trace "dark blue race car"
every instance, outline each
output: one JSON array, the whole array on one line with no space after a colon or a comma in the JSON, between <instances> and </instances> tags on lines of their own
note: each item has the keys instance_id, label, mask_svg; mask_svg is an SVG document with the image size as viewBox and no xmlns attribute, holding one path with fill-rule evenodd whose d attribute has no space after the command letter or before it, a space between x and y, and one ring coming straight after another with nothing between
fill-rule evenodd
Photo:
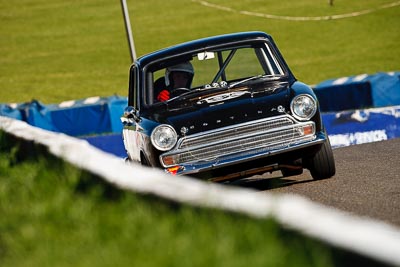
<instances>
[{"instance_id":1,"label":"dark blue race car","mask_svg":"<svg viewBox=\"0 0 400 267\"><path fill-rule=\"evenodd\" d=\"M335 163L328 137L321 120L318 101L312 89L308 86L296 80L269 34L261 32L243 32L200 39L163 49L143 56L136 60L130 69L128 106L121 119L124 125L123 134L124 144L128 154L128 160L139 162L144 165L160 168L172 174L189 175L216 181L235 179L271 171L280 170L284 176L301 174L304 168L309 169L314 180L328 178L335 174Z\"/></svg>"}]
</instances>

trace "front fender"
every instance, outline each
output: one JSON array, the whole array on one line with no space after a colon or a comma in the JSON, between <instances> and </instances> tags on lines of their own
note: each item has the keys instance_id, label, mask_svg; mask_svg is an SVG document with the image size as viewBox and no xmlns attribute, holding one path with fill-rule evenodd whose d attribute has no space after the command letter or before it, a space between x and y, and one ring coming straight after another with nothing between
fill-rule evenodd
<instances>
[{"instance_id":1,"label":"front fender","mask_svg":"<svg viewBox=\"0 0 400 267\"><path fill-rule=\"evenodd\" d=\"M151 142L150 136L146 135L143 135L142 139L143 143L142 146L141 151L146 159L149 165L153 167L161 167L160 161L159 160L159 156L161 153L161 152L154 148L154 147Z\"/></svg>"},{"instance_id":2,"label":"front fender","mask_svg":"<svg viewBox=\"0 0 400 267\"><path fill-rule=\"evenodd\" d=\"M308 85L298 81L297 81L292 84L291 89L293 95L292 95L293 97L297 95L303 94L307 94L312 95L318 102L318 100L315 93L312 88Z\"/></svg>"},{"instance_id":3,"label":"front fender","mask_svg":"<svg viewBox=\"0 0 400 267\"><path fill-rule=\"evenodd\" d=\"M291 96L292 98L298 95L303 94L308 94L310 95L316 100L317 104L317 110L316 114L310 119L316 123L316 131L319 132L323 132L324 128L321 116L320 109L320 105L317 97L313 89L308 85L298 81L297 81L292 84L291 89Z\"/></svg>"}]
</instances>

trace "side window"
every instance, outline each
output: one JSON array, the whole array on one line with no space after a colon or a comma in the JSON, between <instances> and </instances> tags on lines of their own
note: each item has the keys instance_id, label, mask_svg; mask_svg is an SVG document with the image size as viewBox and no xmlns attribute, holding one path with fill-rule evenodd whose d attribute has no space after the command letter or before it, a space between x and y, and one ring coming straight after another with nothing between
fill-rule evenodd
<instances>
[{"instance_id":1,"label":"side window","mask_svg":"<svg viewBox=\"0 0 400 267\"><path fill-rule=\"evenodd\" d=\"M143 97L142 97L145 102L146 105L151 105L159 101L155 101L157 96L162 90L166 89L165 81L164 76L165 78L165 68L163 68L159 69L158 66L154 65L147 68L146 67L144 86Z\"/></svg>"},{"instance_id":2,"label":"side window","mask_svg":"<svg viewBox=\"0 0 400 267\"><path fill-rule=\"evenodd\" d=\"M162 67L160 68L159 64L150 64L149 66L143 67L141 79L141 84L140 86L144 89L141 89L141 94L139 98L143 103L144 106L153 105L155 102L155 97L157 96L157 92L155 92L155 89L157 80L163 79L165 72L165 68Z\"/></svg>"},{"instance_id":3,"label":"side window","mask_svg":"<svg viewBox=\"0 0 400 267\"><path fill-rule=\"evenodd\" d=\"M158 70L154 72L153 73L154 82L155 82L160 79L163 79L165 75L165 69L160 69L162 70Z\"/></svg>"}]
</instances>

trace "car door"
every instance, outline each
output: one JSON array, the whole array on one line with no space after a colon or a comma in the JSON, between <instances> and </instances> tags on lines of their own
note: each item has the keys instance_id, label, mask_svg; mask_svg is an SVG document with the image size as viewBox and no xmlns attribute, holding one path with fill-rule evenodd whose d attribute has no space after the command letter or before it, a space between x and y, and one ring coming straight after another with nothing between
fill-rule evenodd
<instances>
[{"instance_id":1,"label":"car door","mask_svg":"<svg viewBox=\"0 0 400 267\"><path fill-rule=\"evenodd\" d=\"M125 110L122 118L123 128L122 132L124 145L128 155L129 159L135 161L140 161L140 136L138 131L140 118L139 117L139 110L137 98L139 85L138 87L138 68L133 64L130 70L129 86L128 106Z\"/></svg>"}]
</instances>

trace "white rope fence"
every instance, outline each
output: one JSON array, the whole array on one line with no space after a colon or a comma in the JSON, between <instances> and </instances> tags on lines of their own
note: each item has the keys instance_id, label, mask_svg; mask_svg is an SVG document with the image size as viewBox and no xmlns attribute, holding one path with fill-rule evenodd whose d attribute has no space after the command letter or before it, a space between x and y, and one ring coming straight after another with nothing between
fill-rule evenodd
<instances>
[{"instance_id":1,"label":"white rope fence","mask_svg":"<svg viewBox=\"0 0 400 267\"><path fill-rule=\"evenodd\" d=\"M0 129L18 138L34 142L48 148L51 153L78 167L96 174L117 187L139 193L152 194L170 200L202 207L211 207L240 213L259 218L271 216L287 227L342 248L347 249L386 263L400 266L400 228L378 221L354 216L310 201L300 196L268 193L247 189L228 187L218 184L205 182L187 177L171 176L159 170L124 163L121 159L91 146L86 142L63 134L50 132L31 126L24 122L0 116Z\"/></svg>"},{"instance_id":2,"label":"white rope fence","mask_svg":"<svg viewBox=\"0 0 400 267\"><path fill-rule=\"evenodd\" d=\"M285 16L269 14L262 13L243 10L238 10L228 7L211 3L206 1L200 0L191 0L191 1L199 4L204 6L228 12L234 13L251 16L264 18L268 19L272 19L292 21L318 21L335 20L348 18L355 17L368 14L384 9L395 7L400 5L400 1L397 1L379 6L375 8L368 9L349 13L343 14L334 15L318 16Z\"/></svg>"}]
</instances>

